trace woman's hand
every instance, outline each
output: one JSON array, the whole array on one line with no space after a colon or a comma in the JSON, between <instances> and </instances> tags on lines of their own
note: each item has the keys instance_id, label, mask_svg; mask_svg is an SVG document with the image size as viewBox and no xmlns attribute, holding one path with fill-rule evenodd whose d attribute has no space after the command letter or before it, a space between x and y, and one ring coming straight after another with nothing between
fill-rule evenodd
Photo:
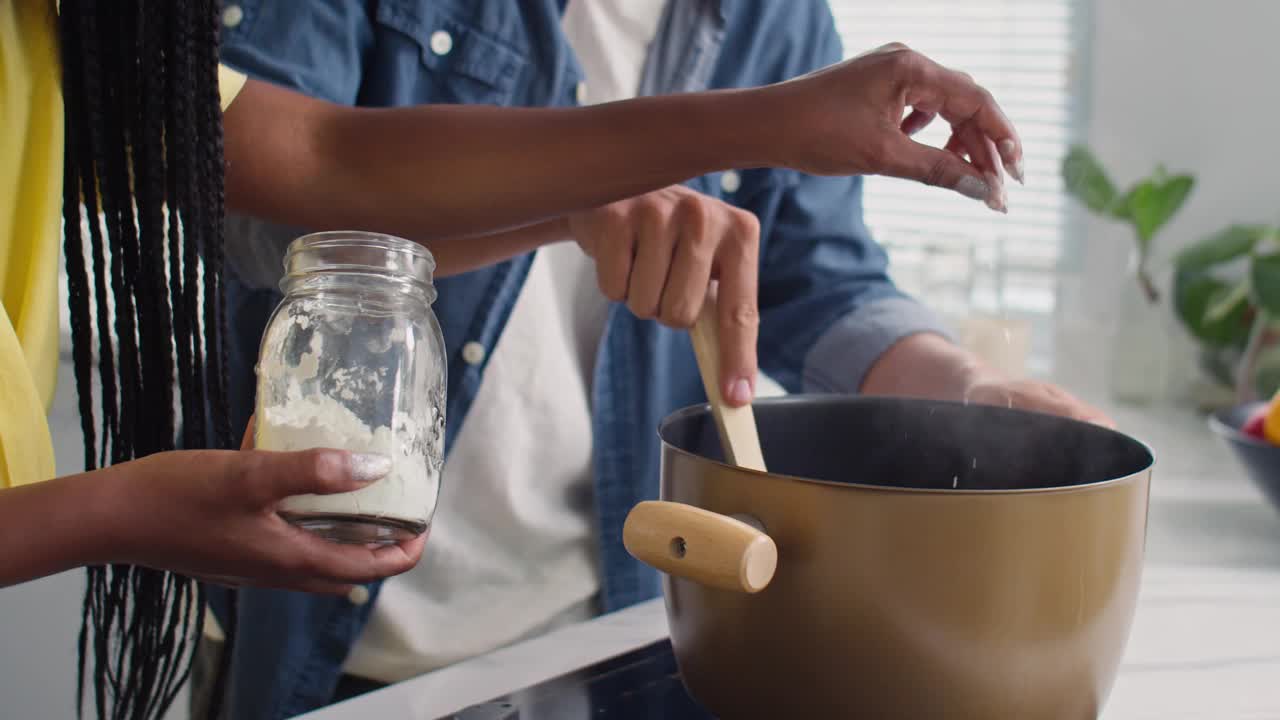
<instances>
[{"instance_id":1,"label":"woman's hand","mask_svg":"<svg viewBox=\"0 0 1280 720\"><path fill-rule=\"evenodd\" d=\"M738 406L751 402L754 390L758 325L757 285L760 224L753 214L680 184L569 216L569 230L576 241L595 262L599 287L608 299L625 303L638 318L654 319L670 327L684 329L692 327L705 302L711 281L718 281L718 324L720 333L722 394L731 405Z\"/></svg>"},{"instance_id":2,"label":"woman's hand","mask_svg":"<svg viewBox=\"0 0 1280 720\"><path fill-rule=\"evenodd\" d=\"M327 449L292 452L250 451L178 451L161 453L92 473L83 487L96 489L93 510L106 530L99 555L91 563L127 563L168 570L225 585L248 585L344 595L355 583L364 583L405 572L414 566L422 554L425 535L403 544L376 548L336 544L289 524L275 511L279 502L288 496L307 493L325 494L355 490L389 472L388 459Z\"/></svg>"},{"instance_id":3,"label":"woman's hand","mask_svg":"<svg viewBox=\"0 0 1280 720\"><path fill-rule=\"evenodd\" d=\"M790 155L780 159L789 167L814 174L831 175L879 174L910 179L950 189L984 202L994 210L1007 211L1001 167L1022 182L1022 146L1018 135L989 92L964 73L943 67L901 44L894 43L826 68L763 90L774 95L780 146ZM915 142L910 137L940 116L951 125L951 138L942 149Z\"/></svg>"}]
</instances>

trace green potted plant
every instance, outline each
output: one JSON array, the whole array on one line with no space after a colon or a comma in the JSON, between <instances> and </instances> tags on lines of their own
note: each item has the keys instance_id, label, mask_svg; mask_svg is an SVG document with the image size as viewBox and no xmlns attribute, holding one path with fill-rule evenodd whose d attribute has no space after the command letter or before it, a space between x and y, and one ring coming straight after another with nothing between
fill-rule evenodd
<instances>
[{"instance_id":1,"label":"green potted plant","mask_svg":"<svg viewBox=\"0 0 1280 720\"><path fill-rule=\"evenodd\" d=\"M1239 402L1273 396L1280 387L1280 256L1280 227L1263 224L1233 224L1182 249L1173 258L1171 303L1175 316L1199 346L1200 366L1213 379L1230 388ZM1154 239L1186 201L1196 181L1188 174L1170 175L1161 167L1120 194L1100 163L1086 147L1073 146L1063 162L1062 172L1067 192L1096 215L1131 225L1134 238L1131 285L1154 314L1144 320L1121 307L1113 344L1113 384L1126 378L1114 368L1127 368L1136 374L1145 368L1152 376L1164 371L1165 364L1126 338L1163 325L1160 308L1161 295L1152 267ZM1167 344L1156 342L1155 346L1167 349ZM1124 399L1125 388L1115 393Z\"/></svg>"},{"instance_id":2,"label":"green potted plant","mask_svg":"<svg viewBox=\"0 0 1280 720\"><path fill-rule=\"evenodd\" d=\"M1232 225L1183 249L1175 260L1174 291L1175 309L1182 323L1201 346L1202 366L1220 382L1233 387L1238 402L1272 396L1280 385L1280 358L1273 352L1278 336L1276 326L1280 318L1280 226L1260 225Z\"/></svg>"},{"instance_id":3,"label":"green potted plant","mask_svg":"<svg viewBox=\"0 0 1280 720\"><path fill-rule=\"evenodd\" d=\"M1161 304L1162 292L1152 269L1155 241L1160 232L1184 204L1195 185L1194 178L1187 174L1170 174L1161 165L1150 175L1135 182L1124 192L1119 191L1101 164L1087 148L1078 145L1071 148L1062 163L1061 172L1067 192L1096 216L1127 225L1132 231L1128 277L1117 300L1109 346L1109 380L1113 397L1121 401L1149 402L1160 398L1166 391L1170 369L1171 339L1168 316Z\"/></svg>"}]
</instances>

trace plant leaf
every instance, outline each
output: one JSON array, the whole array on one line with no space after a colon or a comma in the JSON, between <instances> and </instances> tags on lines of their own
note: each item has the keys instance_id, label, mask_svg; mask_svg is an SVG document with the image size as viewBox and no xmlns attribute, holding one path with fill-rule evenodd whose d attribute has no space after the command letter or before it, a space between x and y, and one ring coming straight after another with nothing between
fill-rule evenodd
<instances>
[{"instance_id":1,"label":"plant leaf","mask_svg":"<svg viewBox=\"0 0 1280 720\"><path fill-rule=\"evenodd\" d=\"M1255 390L1258 397L1267 398L1274 397L1280 385L1280 357L1275 348L1269 348L1262 351L1254 375Z\"/></svg>"},{"instance_id":2,"label":"plant leaf","mask_svg":"<svg viewBox=\"0 0 1280 720\"><path fill-rule=\"evenodd\" d=\"M1188 175L1177 175L1162 181L1158 176L1135 184L1120 203L1126 217L1133 223L1144 252L1160 228L1181 208L1194 186L1194 179Z\"/></svg>"},{"instance_id":3,"label":"plant leaf","mask_svg":"<svg viewBox=\"0 0 1280 720\"><path fill-rule=\"evenodd\" d=\"M1260 226L1232 225L1181 250L1174 263L1177 269L1183 271L1200 271L1235 259L1252 251L1256 244L1261 240L1276 233L1277 229L1269 226Z\"/></svg>"},{"instance_id":4,"label":"plant leaf","mask_svg":"<svg viewBox=\"0 0 1280 720\"><path fill-rule=\"evenodd\" d=\"M1255 257L1252 263L1250 275L1253 299L1264 311L1273 316L1280 316L1280 253L1273 253Z\"/></svg>"},{"instance_id":5,"label":"plant leaf","mask_svg":"<svg viewBox=\"0 0 1280 720\"><path fill-rule=\"evenodd\" d=\"M1195 180L1189 173L1168 177L1161 186L1161 226L1175 215L1183 206L1195 186Z\"/></svg>"},{"instance_id":6,"label":"plant leaf","mask_svg":"<svg viewBox=\"0 0 1280 720\"><path fill-rule=\"evenodd\" d=\"M1085 146L1073 146L1062 161L1061 172L1067 192L1096 213L1109 213L1117 201L1118 192L1095 157Z\"/></svg>"},{"instance_id":7,"label":"plant leaf","mask_svg":"<svg viewBox=\"0 0 1280 720\"><path fill-rule=\"evenodd\" d=\"M1249 315L1252 308L1247 291L1249 286L1244 282L1234 286L1203 272L1184 271L1176 273L1174 278L1173 299L1174 309L1183 326L1198 340L1206 346L1222 348L1245 345L1249 332ZM1239 292L1239 285L1245 285L1245 294L1238 299L1233 296Z\"/></svg>"},{"instance_id":8,"label":"plant leaf","mask_svg":"<svg viewBox=\"0 0 1280 720\"><path fill-rule=\"evenodd\" d=\"M1206 324L1211 324L1220 322L1228 317L1239 308L1247 308L1249 299L1250 289L1249 279L1245 278L1224 292L1219 291L1214 293L1206 310L1204 317Z\"/></svg>"},{"instance_id":9,"label":"plant leaf","mask_svg":"<svg viewBox=\"0 0 1280 720\"><path fill-rule=\"evenodd\" d=\"M1155 198L1157 191L1155 183L1149 179L1137 183L1128 191L1118 203L1117 217L1123 217L1129 220L1133 224L1141 249L1145 252L1155 231L1153 220L1155 214L1154 209L1156 202Z\"/></svg>"}]
</instances>

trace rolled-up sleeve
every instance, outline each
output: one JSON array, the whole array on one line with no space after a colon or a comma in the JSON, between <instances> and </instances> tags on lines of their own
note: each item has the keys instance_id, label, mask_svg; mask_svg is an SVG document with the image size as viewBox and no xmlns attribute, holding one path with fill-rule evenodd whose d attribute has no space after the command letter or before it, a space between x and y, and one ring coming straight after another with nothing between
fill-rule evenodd
<instances>
[{"instance_id":1,"label":"rolled-up sleeve","mask_svg":"<svg viewBox=\"0 0 1280 720\"><path fill-rule=\"evenodd\" d=\"M905 297L885 297L848 313L827 330L811 348L804 362L803 377L803 391L853 394L859 391L868 372L883 354L902 339L918 333L933 333L954 340L952 332L939 315L913 299Z\"/></svg>"}]
</instances>

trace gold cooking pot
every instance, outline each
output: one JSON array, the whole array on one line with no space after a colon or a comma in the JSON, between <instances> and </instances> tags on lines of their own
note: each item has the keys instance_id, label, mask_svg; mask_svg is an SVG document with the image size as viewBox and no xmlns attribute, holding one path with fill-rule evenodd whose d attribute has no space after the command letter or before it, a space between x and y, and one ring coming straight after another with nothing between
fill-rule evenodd
<instances>
[{"instance_id":1,"label":"gold cooking pot","mask_svg":"<svg viewBox=\"0 0 1280 720\"><path fill-rule=\"evenodd\" d=\"M661 500L641 503L628 516L623 537L630 554L662 571L671 639L684 683L695 699L721 718L866 718L874 720L1094 720L1108 697L1128 637L1142 570L1153 454L1145 445L1117 431L1068 419L1018 410L901 398L795 396L757 401L753 406L768 473L726 465L709 405L678 410L662 423Z\"/></svg>"}]
</instances>

